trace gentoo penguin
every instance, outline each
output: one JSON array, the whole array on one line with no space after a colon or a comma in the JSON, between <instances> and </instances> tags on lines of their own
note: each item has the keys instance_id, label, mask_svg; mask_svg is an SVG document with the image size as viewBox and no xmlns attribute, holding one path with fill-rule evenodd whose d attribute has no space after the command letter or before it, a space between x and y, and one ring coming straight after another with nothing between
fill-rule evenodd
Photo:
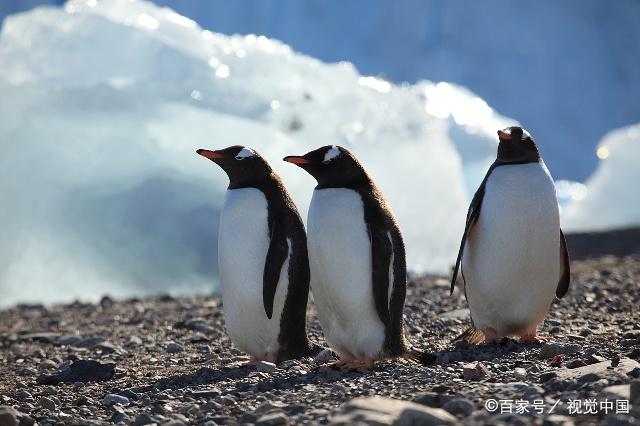
<instances>
[{"instance_id":1,"label":"gentoo penguin","mask_svg":"<svg viewBox=\"0 0 640 426\"><path fill-rule=\"evenodd\" d=\"M293 202L280 179L263 157L251 148L240 146L232 146L225 149L214 151L199 149L197 153L213 161L225 171L230 180L220 215L218 242L218 260L224 312L226 326L231 339L239 349L251 355L253 362L264 360L275 362L310 355L310 346L306 333L306 311L309 287L309 269L306 236L303 223Z\"/></svg>"},{"instance_id":2,"label":"gentoo penguin","mask_svg":"<svg viewBox=\"0 0 640 426\"><path fill-rule=\"evenodd\" d=\"M466 224L450 285L453 292L459 268L462 273L465 295L469 305L473 326L459 337L471 343L491 342L509 335L518 335L521 342L536 341L537 328L546 315L555 296L561 298L567 293L570 280L569 255L559 221L559 212L553 180L540 155L534 140L526 130L514 126L498 131L499 142L497 156L472 199L467 215Z\"/></svg>"},{"instance_id":3,"label":"gentoo penguin","mask_svg":"<svg viewBox=\"0 0 640 426\"><path fill-rule=\"evenodd\" d=\"M283 160L301 167L317 180L310 205L307 223L312 292L318 315L327 343L339 356L338 365L350 368L363 366L371 369L376 359L404 355L407 345L403 331L403 311L406 289L406 268L404 243L398 224L388 204L360 162L347 149L337 146L325 146L301 156L288 156Z\"/></svg>"}]
</instances>

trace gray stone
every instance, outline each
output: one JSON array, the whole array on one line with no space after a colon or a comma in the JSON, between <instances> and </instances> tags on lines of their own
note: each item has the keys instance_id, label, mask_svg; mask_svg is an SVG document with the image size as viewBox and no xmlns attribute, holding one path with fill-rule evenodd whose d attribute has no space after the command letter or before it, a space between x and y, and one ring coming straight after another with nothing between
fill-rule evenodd
<instances>
[{"instance_id":1,"label":"gray stone","mask_svg":"<svg viewBox=\"0 0 640 426\"><path fill-rule=\"evenodd\" d=\"M463 366L463 376L464 380L471 381L477 381L481 380L489 375L489 371L484 365L478 362L474 364L467 364Z\"/></svg>"},{"instance_id":2,"label":"gray stone","mask_svg":"<svg viewBox=\"0 0 640 426\"><path fill-rule=\"evenodd\" d=\"M285 425L289 424L289 420L285 413L279 412L274 413L266 414L259 418L256 422L256 426L274 426Z\"/></svg>"},{"instance_id":3,"label":"gray stone","mask_svg":"<svg viewBox=\"0 0 640 426\"><path fill-rule=\"evenodd\" d=\"M418 425L449 425L456 424L457 420L454 416L442 409L429 407L411 402L398 400L376 396L353 399L341 407L341 414L332 418L330 423L338 425L349 425L357 423L362 423L380 425L395 425L399 426Z\"/></svg>"},{"instance_id":4,"label":"gray stone","mask_svg":"<svg viewBox=\"0 0 640 426\"><path fill-rule=\"evenodd\" d=\"M333 353L330 349L325 349L320 352L314 357L314 362L317 364L324 364L330 361L333 357Z\"/></svg>"},{"instance_id":5,"label":"gray stone","mask_svg":"<svg viewBox=\"0 0 640 426\"><path fill-rule=\"evenodd\" d=\"M413 402L431 407L437 408L441 408L442 406L453 398L451 395L441 393L433 392L426 392L414 398Z\"/></svg>"},{"instance_id":6,"label":"gray stone","mask_svg":"<svg viewBox=\"0 0 640 426\"><path fill-rule=\"evenodd\" d=\"M582 345L575 343L569 344L549 343L545 343L541 348L539 354L540 358L548 359L552 358L557 355L563 355L574 354L582 351Z\"/></svg>"},{"instance_id":7,"label":"gray stone","mask_svg":"<svg viewBox=\"0 0 640 426\"><path fill-rule=\"evenodd\" d=\"M565 416L556 414L553 414L546 417L543 421L542 426L574 426L573 418Z\"/></svg>"},{"instance_id":8,"label":"gray stone","mask_svg":"<svg viewBox=\"0 0 640 426\"><path fill-rule=\"evenodd\" d=\"M589 374L597 374L600 378L614 374L620 374L624 375L636 368L640 368L640 363L629 358L623 357L618 362L617 366L611 368L611 361L605 361L573 369L560 369L556 371L557 377L566 380L577 380Z\"/></svg>"},{"instance_id":9,"label":"gray stone","mask_svg":"<svg viewBox=\"0 0 640 426\"><path fill-rule=\"evenodd\" d=\"M19 417L20 417L20 413L12 407L8 406L0 406L0 426L18 426L20 422Z\"/></svg>"},{"instance_id":10,"label":"gray stone","mask_svg":"<svg viewBox=\"0 0 640 426\"><path fill-rule=\"evenodd\" d=\"M259 361L256 365L256 370L260 372L266 372L264 373L272 372L276 369L276 365L272 363L265 361Z\"/></svg>"},{"instance_id":11,"label":"gray stone","mask_svg":"<svg viewBox=\"0 0 640 426\"><path fill-rule=\"evenodd\" d=\"M169 353L178 353L184 351L184 347L178 343L174 342L167 342L166 347L166 351Z\"/></svg>"},{"instance_id":12,"label":"gray stone","mask_svg":"<svg viewBox=\"0 0 640 426\"><path fill-rule=\"evenodd\" d=\"M38 400L38 405L43 408L52 411L56 410L56 404L52 399L45 397L40 397Z\"/></svg>"},{"instance_id":13,"label":"gray stone","mask_svg":"<svg viewBox=\"0 0 640 426\"><path fill-rule=\"evenodd\" d=\"M81 337L77 335L69 334L67 335L63 335L57 338L54 343L61 346L74 345L80 341L81 341Z\"/></svg>"},{"instance_id":14,"label":"gray stone","mask_svg":"<svg viewBox=\"0 0 640 426\"><path fill-rule=\"evenodd\" d=\"M640 421L630 416L619 414L615 415L610 415L606 417L604 423L608 426L633 426L640 425Z\"/></svg>"},{"instance_id":15,"label":"gray stone","mask_svg":"<svg viewBox=\"0 0 640 426\"><path fill-rule=\"evenodd\" d=\"M603 389L600 394L598 398L600 400L607 399L612 400L616 400L620 399L625 400L630 400L630 385L626 384L627 385L619 385L609 386Z\"/></svg>"},{"instance_id":16,"label":"gray stone","mask_svg":"<svg viewBox=\"0 0 640 426\"><path fill-rule=\"evenodd\" d=\"M470 318L470 311L467 307L462 309L459 309L442 313L438 315L438 318L442 320L465 320Z\"/></svg>"},{"instance_id":17,"label":"gray stone","mask_svg":"<svg viewBox=\"0 0 640 426\"><path fill-rule=\"evenodd\" d=\"M106 406L115 405L113 404L118 404L122 406L126 406L129 405L129 400L127 397L115 394L107 394L103 399L102 403Z\"/></svg>"},{"instance_id":18,"label":"gray stone","mask_svg":"<svg viewBox=\"0 0 640 426\"><path fill-rule=\"evenodd\" d=\"M149 414L143 413L144 414L139 414L135 419L133 423L134 426L140 426L152 424L157 423L155 419L150 416Z\"/></svg>"},{"instance_id":19,"label":"gray stone","mask_svg":"<svg viewBox=\"0 0 640 426\"><path fill-rule=\"evenodd\" d=\"M445 403L441 408L452 414L457 416L466 417L472 414L475 409L475 405L471 400L464 398L457 398Z\"/></svg>"},{"instance_id":20,"label":"gray stone","mask_svg":"<svg viewBox=\"0 0 640 426\"><path fill-rule=\"evenodd\" d=\"M633 380L629 386L630 386L629 396L631 404L636 405L640 405L640 380Z\"/></svg>"}]
</instances>

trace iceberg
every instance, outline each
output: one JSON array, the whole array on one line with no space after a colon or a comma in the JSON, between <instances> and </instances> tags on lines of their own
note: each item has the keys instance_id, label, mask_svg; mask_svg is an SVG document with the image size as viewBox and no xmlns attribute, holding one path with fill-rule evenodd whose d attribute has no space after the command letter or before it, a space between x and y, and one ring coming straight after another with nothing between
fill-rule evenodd
<instances>
[{"instance_id":1,"label":"iceberg","mask_svg":"<svg viewBox=\"0 0 640 426\"><path fill-rule=\"evenodd\" d=\"M470 196L496 154L495 130L515 122L498 114L475 94L453 84L422 81L414 85L395 85L377 77L360 75L350 63L328 64L295 52L282 42L255 35L224 35L201 29L197 23L170 10L141 0L71 0L62 7L43 7L5 18L0 37L0 135L3 153L0 157L0 220L4 236L0 252L0 305L23 301L66 301L78 298L93 300L105 293L118 297L160 292L175 293L211 291L215 287L218 212L228 180L222 171L195 154L196 148L220 148L235 144L249 145L264 154L284 181L305 218L314 183L312 178L280 160L286 155L302 153L325 144L343 144L362 160L392 205L404 233L410 269L421 272L446 272L454 261Z\"/></svg>"},{"instance_id":2,"label":"iceberg","mask_svg":"<svg viewBox=\"0 0 640 426\"><path fill-rule=\"evenodd\" d=\"M566 231L594 231L610 229L618 229L640 225L640 192L632 183L640 181L640 123L614 130L605 135L597 147L596 155L599 159L599 163L595 173L585 182L586 188L583 195L569 202L563 210L562 221Z\"/></svg>"}]
</instances>

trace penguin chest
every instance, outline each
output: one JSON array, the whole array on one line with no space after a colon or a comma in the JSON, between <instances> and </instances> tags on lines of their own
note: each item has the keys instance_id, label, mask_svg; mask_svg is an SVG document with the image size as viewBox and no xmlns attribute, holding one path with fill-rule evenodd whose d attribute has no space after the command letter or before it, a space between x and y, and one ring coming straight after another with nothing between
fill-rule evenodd
<instances>
[{"instance_id":1,"label":"penguin chest","mask_svg":"<svg viewBox=\"0 0 640 426\"><path fill-rule=\"evenodd\" d=\"M474 324L479 328L493 328L499 335L520 334L533 330L544 318L553 299L560 274L560 259L559 214L553 182L544 164L533 163L520 165L498 166L487 180L479 218L467 240L462 264L466 285L466 292Z\"/></svg>"},{"instance_id":2,"label":"penguin chest","mask_svg":"<svg viewBox=\"0 0 640 426\"><path fill-rule=\"evenodd\" d=\"M311 277L311 287L319 318L327 342L339 355L360 358L366 356L375 357L380 354L385 338L384 327L376 312L372 289L372 266L371 245L364 217L364 209L362 199L358 193L349 189L328 188L314 191L308 215L308 243Z\"/></svg>"},{"instance_id":3,"label":"penguin chest","mask_svg":"<svg viewBox=\"0 0 640 426\"><path fill-rule=\"evenodd\" d=\"M280 328L280 319L288 286L288 257L283 265L276 291L272 319L267 318L263 301L263 277L266 257L269 245L268 218L268 208L267 201L262 191L254 188L241 188L227 191L221 213L218 241L218 259L225 320L227 329L231 338L238 348L257 357L262 357L267 353L275 353L278 349L278 339Z\"/></svg>"}]
</instances>

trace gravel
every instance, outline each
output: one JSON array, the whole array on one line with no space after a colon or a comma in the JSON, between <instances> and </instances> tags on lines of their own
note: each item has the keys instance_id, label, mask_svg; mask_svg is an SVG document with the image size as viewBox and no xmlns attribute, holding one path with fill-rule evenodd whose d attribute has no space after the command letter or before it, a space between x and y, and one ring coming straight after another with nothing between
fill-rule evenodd
<instances>
[{"instance_id":1,"label":"gravel","mask_svg":"<svg viewBox=\"0 0 640 426\"><path fill-rule=\"evenodd\" d=\"M109 424L188 424L213 426L220 424L352 424L357 421L381 424L506 424L639 424L640 416L640 256L606 257L572 262L572 286L566 298L554 302L540 332L547 342L519 344L510 338L495 344L472 346L451 341L469 324L469 312L461 290L449 297L447 277L413 277L408 287L405 314L406 331L415 349L426 351L424 366L403 358L379 362L373 370L340 370L331 366L336 356L327 349L314 357L274 364L263 362L248 366L249 358L233 347L225 331L220 297L177 297L163 296L123 300L107 298L96 304L77 302L61 306L21 305L0 311L0 425ZM569 401L628 396L632 403L627 413L571 414L568 410ZM502 413L485 409L488 399L543 401L544 413ZM325 346L312 304L309 308L309 335L314 342ZM559 400L553 412L548 411Z\"/></svg>"}]
</instances>

